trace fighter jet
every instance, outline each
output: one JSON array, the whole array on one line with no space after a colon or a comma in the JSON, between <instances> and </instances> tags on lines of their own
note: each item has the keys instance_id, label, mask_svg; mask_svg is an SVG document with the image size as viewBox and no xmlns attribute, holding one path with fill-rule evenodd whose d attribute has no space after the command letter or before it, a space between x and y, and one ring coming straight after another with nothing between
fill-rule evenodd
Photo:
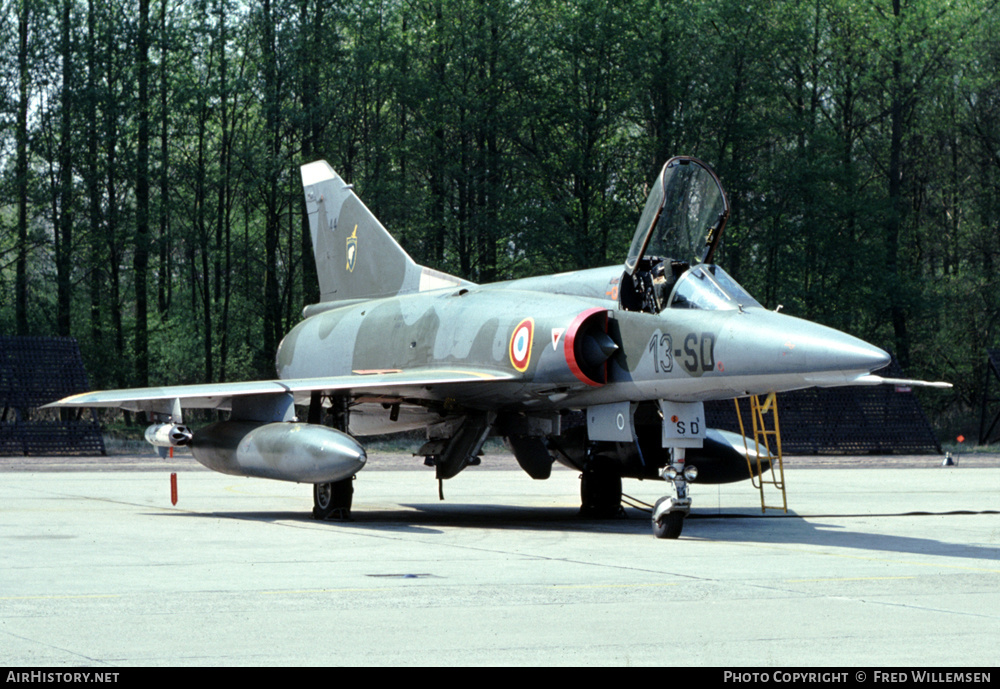
<instances>
[{"instance_id":1,"label":"fighter jet","mask_svg":"<svg viewBox=\"0 0 1000 689\"><path fill-rule=\"evenodd\" d=\"M354 479L368 459L360 437L424 429L427 441L416 451L443 481L480 462L481 449L489 436L503 436L522 469L535 480L548 478L555 461L581 472L582 513L593 517L612 516L620 510L623 477L665 480L673 490L654 507L651 526L656 537L677 538L691 507L688 482L717 483L749 478L743 437L706 427L703 402L811 387L903 383L871 374L891 360L887 352L840 331L765 309L714 261L731 209L716 172L696 158L678 155L665 164L649 194L623 265L481 285L416 264L339 175L324 160L302 166L301 174L321 290L321 302L305 307L302 321L280 342L275 380L88 392L53 403L52 407L115 407L151 415L146 438L155 447L187 446L199 463L222 473L314 484L314 518L349 518ZM228 418L192 432L184 423L183 411L192 408L228 410Z\"/></svg>"}]
</instances>

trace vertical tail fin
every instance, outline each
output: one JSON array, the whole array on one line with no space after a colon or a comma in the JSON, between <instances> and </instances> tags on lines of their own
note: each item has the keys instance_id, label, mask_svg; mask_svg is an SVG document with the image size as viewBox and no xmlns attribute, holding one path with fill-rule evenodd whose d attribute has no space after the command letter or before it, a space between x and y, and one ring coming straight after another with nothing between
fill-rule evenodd
<instances>
[{"instance_id":1,"label":"vertical tail fin","mask_svg":"<svg viewBox=\"0 0 1000 689\"><path fill-rule=\"evenodd\" d=\"M300 167L316 263L322 303L353 299L376 298L472 284L464 280L416 264L339 175L324 161L317 161Z\"/></svg>"}]
</instances>

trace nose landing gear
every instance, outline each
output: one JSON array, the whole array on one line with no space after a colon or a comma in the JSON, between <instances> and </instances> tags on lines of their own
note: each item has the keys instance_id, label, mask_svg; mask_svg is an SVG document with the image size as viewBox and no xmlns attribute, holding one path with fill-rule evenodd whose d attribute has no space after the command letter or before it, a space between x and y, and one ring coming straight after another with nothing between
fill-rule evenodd
<instances>
[{"instance_id":1,"label":"nose landing gear","mask_svg":"<svg viewBox=\"0 0 1000 689\"><path fill-rule=\"evenodd\" d=\"M655 503L652 515L652 524L653 534L658 538L677 539L681 534L685 517L690 513L691 499L688 495L688 483L697 477L697 469L693 466L685 467L685 448L673 448L671 452L673 461L661 471L661 475L665 480L673 483L676 497L664 496Z\"/></svg>"}]
</instances>

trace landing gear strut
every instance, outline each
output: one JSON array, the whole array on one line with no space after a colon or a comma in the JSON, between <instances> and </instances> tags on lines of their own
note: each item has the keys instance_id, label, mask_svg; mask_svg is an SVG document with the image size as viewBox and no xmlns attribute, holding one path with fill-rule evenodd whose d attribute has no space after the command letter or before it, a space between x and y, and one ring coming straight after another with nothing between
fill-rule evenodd
<instances>
[{"instance_id":1,"label":"landing gear strut","mask_svg":"<svg viewBox=\"0 0 1000 689\"><path fill-rule=\"evenodd\" d=\"M673 448L671 452L672 462L661 471L661 475L664 479L673 483L676 497L665 496L659 499L655 504L652 516L652 526L654 535L658 538L665 538L676 539L682 533L684 518L690 513L691 499L688 495L688 482L694 479L697 475L697 470L693 466L685 467L685 448Z\"/></svg>"},{"instance_id":2,"label":"landing gear strut","mask_svg":"<svg viewBox=\"0 0 1000 689\"><path fill-rule=\"evenodd\" d=\"M333 482L314 484L313 493L314 500L313 519L349 521L353 497L353 483L355 475L348 478ZM331 397L329 413L332 427L345 433L348 429L348 420L349 410L347 397ZM323 412L321 392L312 392L309 410L309 422L319 424L322 420Z\"/></svg>"},{"instance_id":3,"label":"landing gear strut","mask_svg":"<svg viewBox=\"0 0 1000 689\"><path fill-rule=\"evenodd\" d=\"M353 497L353 485L354 476L350 478L335 482L315 484L313 492L314 499L313 518L319 520L340 520L345 521L350 519L350 513Z\"/></svg>"}]
</instances>

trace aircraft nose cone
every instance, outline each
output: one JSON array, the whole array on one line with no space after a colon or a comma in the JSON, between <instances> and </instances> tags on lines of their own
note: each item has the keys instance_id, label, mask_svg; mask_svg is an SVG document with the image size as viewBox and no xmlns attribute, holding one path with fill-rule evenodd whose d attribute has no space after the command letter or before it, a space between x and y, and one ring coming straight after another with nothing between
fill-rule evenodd
<instances>
[{"instance_id":1,"label":"aircraft nose cone","mask_svg":"<svg viewBox=\"0 0 1000 689\"><path fill-rule=\"evenodd\" d=\"M732 344L743 343L737 350L730 350L730 358L739 359L748 372L780 372L802 374L866 374L885 366L890 362L890 356L883 350L855 337L828 327L785 315L755 309L756 313L736 317L730 321L729 333Z\"/></svg>"},{"instance_id":2,"label":"aircraft nose cone","mask_svg":"<svg viewBox=\"0 0 1000 689\"><path fill-rule=\"evenodd\" d=\"M786 357L796 355L795 349L801 349L800 357L808 362L808 368L819 371L860 371L869 372L886 366L891 358L885 351L866 342L842 332L816 324L808 323L808 327L798 327L791 331L787 340L783 345L783 353Z\"/></svg>"},{"instance_id":3,"label":"aircraft nose cone","mask_svg":"<svg viewBox=\"0 0 1000 689\"><path fill-rule=\"evenodd\" d=\"M891 356L882 349L856 338L850 338L856 343L852 346L845 348L843 352L836 355L843 356L847 363L854 364L859 368L866 369L871 372L887 366L891 360Z\"/></svg>"}]
</instances>

